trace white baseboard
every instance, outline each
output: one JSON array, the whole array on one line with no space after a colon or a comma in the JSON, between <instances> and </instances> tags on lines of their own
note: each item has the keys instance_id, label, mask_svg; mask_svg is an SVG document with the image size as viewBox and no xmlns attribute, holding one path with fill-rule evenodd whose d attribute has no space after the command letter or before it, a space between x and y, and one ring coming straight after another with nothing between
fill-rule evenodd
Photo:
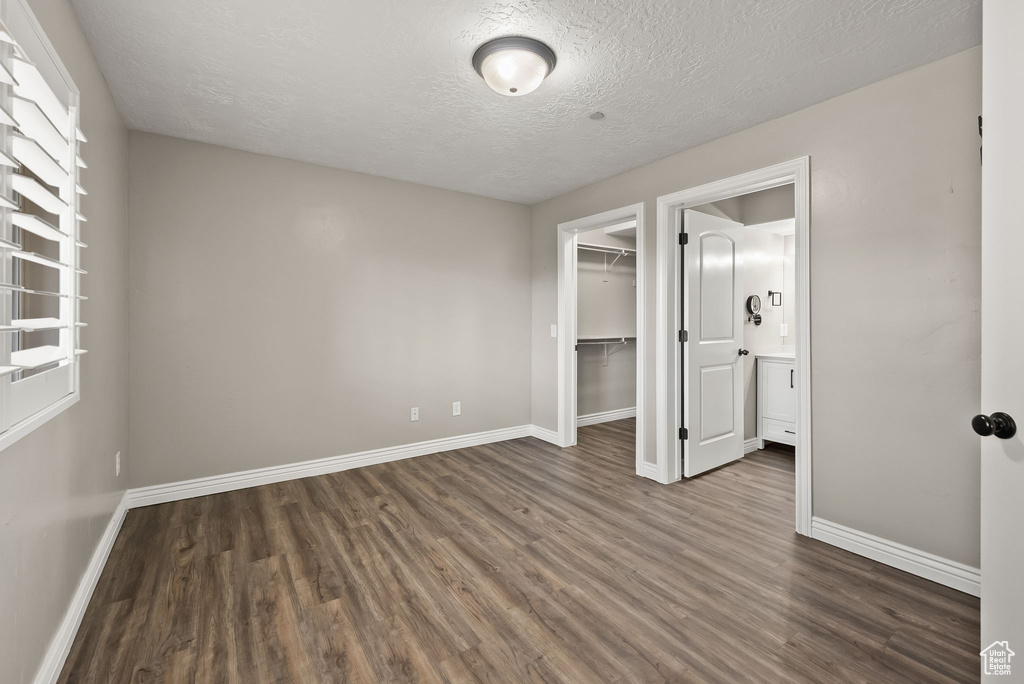
<instances>
[{"instance_id":1,"label":"white baseboard","mask_svg":"<svg viewBox=\"0 0 1024 684\"><path fill-rule=\"evenodd\" d=\"M819 518L814 516L811 527L811 537L865 557L975 596L980 596L981 573L979 569L969 566Z\"/></svg>"},{"instance_id":2,"label":"white baseboard","mask_svg":"<svg viewBox=\"0 0 1024 684\"><path fill-rule=\"evenodd\" d=\"M577 426L580 427L619 420L636 417L636 407L631 407L627 408L596 413L578 416L577 419Z\"/></svg>"},{"instance_id":3,"label":"white baseboard","mask_svg":"<svg viewBox=\"0 0 1024 684\"><path fill-rule=\"evenodd\" d=\"M133 489L127 491L128 507L134 508L246 488L340 471L397 460L536 435L534 425L519 426L366 451L314 460L237 472Z\"/></svg>"},{"instance_id":4,"label":"white baseboard","mask_svg":"<svg viewBox=\"0 0 1024 684\"><path fill-rule=\"evenodd\" d=\"M530 425L530 432L531 436L546 442L559 446L559 439L557 431L549 430L536 425Z\"/></svg>"},{"instance_id":5,"label":"white baseboard","mask_svg":"<svg viewBox=\"0 0 1024 684\"><path fill-rule=\"evenodd\" d=\"M659 481L659 477L657 464L654 463L644 462L642 466L642 470L641 475L646 478Z\"/></svg>"},{"instance_id":6,"label":"white baseboard","mask_svg":"<svg viewBox=\"0 0 1024 684\"><path fill-rule=\"evenodd\" d=\"M744 441L743 453L746 454L756 451L762 448L761 445L761 440L758 438L753 438Z\"/></svg>"},{"instance_id":7,"label":"white baseboard","mask_svg":"<svg viewBox=\"0 0 1024 684\"><path fill-rule=\"evenodd\" d=\"M52 684L57 681L113 545L120 530L128 509L126 491L115 509L107 526L96 547L62 621L48 648L34 680L34 684Z\"/></svg>"}]
</instances>

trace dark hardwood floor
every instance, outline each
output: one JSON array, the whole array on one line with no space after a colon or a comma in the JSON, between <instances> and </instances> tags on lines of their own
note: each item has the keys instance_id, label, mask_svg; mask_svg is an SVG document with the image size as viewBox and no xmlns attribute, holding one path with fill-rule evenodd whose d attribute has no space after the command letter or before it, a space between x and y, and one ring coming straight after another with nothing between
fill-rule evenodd
<instances>
[{"instance_id":1,"label":"dark hardwood floor","mask_svg":"<svg viewBox=\"0 0 1024 684\"><path fill-rule=\"evenodd\" d=\"M633 420L581 428L578 447L564 451L530 438L133 510L125 521L62 673L61 682L575 682L966 682L978 677L979 606L977 599L795 534L792 455L766 450L693 480L666 487L633 475Z\"/></svg>"}]
</instances>

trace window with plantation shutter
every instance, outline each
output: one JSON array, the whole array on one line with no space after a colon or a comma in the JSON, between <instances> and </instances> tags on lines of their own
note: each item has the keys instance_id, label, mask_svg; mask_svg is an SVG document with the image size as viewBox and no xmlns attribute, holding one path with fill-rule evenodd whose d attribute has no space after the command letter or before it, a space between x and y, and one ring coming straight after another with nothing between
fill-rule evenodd
<instances>
[{"instance_id":1,"label":"window with plantation shutter","mask_svg":"<svg viewBox=\"0 0 1024 684\"><path fill-rule=\"evenodd\" d=\"M0 24L0 257L0 449L6 446L75 403L79 396L79 368L84 349L81 344L82 315L83 249L80 228L86 220L80 210L80 198L87 194L79 176L86 165L79 151L86 139L78 124L79 92L24 0L6 0Z\"/></svg>"}]
</instances>

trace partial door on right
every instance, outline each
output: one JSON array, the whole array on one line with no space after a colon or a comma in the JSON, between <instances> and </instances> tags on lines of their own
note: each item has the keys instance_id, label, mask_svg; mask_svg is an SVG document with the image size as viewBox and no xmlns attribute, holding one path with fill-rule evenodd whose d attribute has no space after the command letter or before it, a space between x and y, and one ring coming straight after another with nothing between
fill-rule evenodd
<instances>
[{"instance_id":1,"label":"partial door on right","mask_svg":"<svg viewBox=\"0 0 1024 684\"><path fill-rule=\"evenodd\" d=\"M1024 443L1020 421L1024 419L1024 318L1019 309L1024 286L1024 157L1024 3L1019 0L985 0L983 10L983 152L982 181L981 412L972 423L981 436L981 648L986 650L980 667L985 681L1024 682ZM964 416L960 430L971 430L971 416Z\"/></svg>"}]
</instances>

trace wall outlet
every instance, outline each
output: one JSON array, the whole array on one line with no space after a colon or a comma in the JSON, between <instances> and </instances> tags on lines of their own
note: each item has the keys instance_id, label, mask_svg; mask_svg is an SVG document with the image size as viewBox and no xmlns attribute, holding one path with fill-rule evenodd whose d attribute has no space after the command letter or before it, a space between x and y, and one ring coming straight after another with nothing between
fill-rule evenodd
<instances>
[{"instance_id":1,"label":"wall outlet","mask_svg":"<svg viewBox=\"0 0 1024 684\"><path fill-rule=\"evenodd\" d=\"M452 416L461 416L461 401L455 401L452 405Z\"/></svg>"},{"instance_id":2,"label":"wall outlet","mask_svg":"<svg viewBox=\"0 0 1024 684\"><path fill-rule=\"evenodd\" d=\"M413 423L414 422L419 420L419 408L414 406L411 410L410 419Z\"/></svg>"},{"instance_id":3,"label":"wall outlet","mask_svg":"<svg viewBox=\"0 0 1024 684\"><path fill-rule=\"evenodd\" d=\"M120 451L115 454L115 476L119 476L121 469L121 453Z\"/></svg>"},{"instance_id":4,"label":"wall outlet","mask_svg":"<svg viewBox=\"0 0 1024 684\"><path fill-rule=\"evenodd\" d=\"M550 329L550 337L555 338L557 337L557 324L551 324Z\"/></svg>"}]
</instances>

